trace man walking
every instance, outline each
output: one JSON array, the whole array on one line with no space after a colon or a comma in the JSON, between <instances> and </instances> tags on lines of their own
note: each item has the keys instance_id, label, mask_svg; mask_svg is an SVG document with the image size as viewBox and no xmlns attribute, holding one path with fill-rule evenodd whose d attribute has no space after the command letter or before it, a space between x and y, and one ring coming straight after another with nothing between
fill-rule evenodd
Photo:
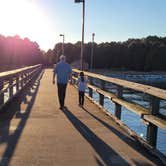
<instances>
[{"instance_id":1,"label":"man walking","mask_svg":"<svg viewBox=\"0 0 166 166\"><path fill-rule=\"evenodd\" d=\"M55 75L57 75L57 80L58 96L60 105L60 109L63 109L64 108L64 104L66 91L67 84L69 79L71 79L72 70L70 65L67 63L66 62L66 57L63 55L61 55L60 58L60 62L56 64L55 68L54 66L53 75L53 84L55 84Z\"/></svg>"}]
</instances>

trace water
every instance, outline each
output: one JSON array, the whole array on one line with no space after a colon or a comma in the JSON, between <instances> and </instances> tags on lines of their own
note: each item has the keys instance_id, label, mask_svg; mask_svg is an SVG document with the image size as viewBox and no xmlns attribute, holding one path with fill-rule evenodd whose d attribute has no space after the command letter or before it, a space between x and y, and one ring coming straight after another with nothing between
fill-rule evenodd
<instances>
[{"instance_id":1,"label":"water","mask_svg":"<svg viewBox=\"0 0 166 166\"><path fill-rule=\"evenodd\" d=\"M104 75L127 80L140 83L151 85L162 88L166 89L166 75L164 74L138 74L110 73L109 71L105 71L101 70L103 71L97 71L97 73L101 73ZM125 124L139 135L145 139L146 139L147 124L143 123L139 115L136 114L130 111L123 107L122 108L121 121L125 123ZM149 108L149 102L150 96L148 95L133 91L129 91L128 89L125 89L123 95L124 99L133 103L136 103L146 108ZM158 127L157 147L157 149L163 153L165 156L166 154L166 139L165 141L166 135L166 131L159 128ZM114 112L115 104L111 102L108 98L105 98L104 103L104 108L106 109L114 115ZM166 101L162 100L160 102L160 114L165 115L166 117ZM106 90L115 93L115 86L110 83L106 83ZM99 96L95 91L93 95L94 96L94 100L98 102L99 100ZM95 80L93 83L98 86L100 85L100 84L99 80Z\"/></svg>"}]
</instances>

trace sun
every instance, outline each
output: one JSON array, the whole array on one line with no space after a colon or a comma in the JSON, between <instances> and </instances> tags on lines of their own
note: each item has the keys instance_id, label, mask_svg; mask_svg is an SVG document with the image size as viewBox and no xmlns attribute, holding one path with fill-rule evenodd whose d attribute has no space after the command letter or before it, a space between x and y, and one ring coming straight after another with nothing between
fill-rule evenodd
<instances>
[{"instance_id":1,"label":"sun","mask_svg":"<svg viewBox=\"0 0 166 166\"><path fill-rule=\"evenodd\" d=\"M0 0L0 20L1 24L0 29L0 34L5 35L16 35L16 34L22 37L26 37L30 38L30 39L38 42L41 47L49 47L49 37L53 35L54 35L54 30L53 30L45 12L42 12L40 8L34 3L36 1L24 0Z\"/></svg>"}]
</instances>

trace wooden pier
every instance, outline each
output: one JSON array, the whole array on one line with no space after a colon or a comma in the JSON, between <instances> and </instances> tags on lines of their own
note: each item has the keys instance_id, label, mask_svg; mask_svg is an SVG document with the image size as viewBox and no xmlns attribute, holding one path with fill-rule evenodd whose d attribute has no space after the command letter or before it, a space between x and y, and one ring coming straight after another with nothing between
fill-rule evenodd
<instances>
[{"instance_id":1,"label":"wooden pier","mask_svg":"<svg viewBox=\"0 0 166 166\"><path fill-rule=\"evenodd\" d=\"M86 97L84 109L78 106L78 98L77 89L72 85L68 84L65 103L66 109L60 111L58 101L56 85L52 84L52 69L46 69L41 72L41 68L37 65L38 71L35 67L30 70L28 79L24 79L24 82L18 79L12 82L18 81L19 83L18 87L25 87L22 89L17 88L19 92L12 96L8 103L1 108L0 119L0 165L21 166L32 166L30 165L50 166L121 166L130 165L135 166L160 166L164 165L160 159L154 155L130 134L112 118L102 111L100 107L96 105L87 98ZM99 91L101 95L99 102L101 106L103 103L104 88ZM119 104L125 104L121 100L114 97L114 100ZM94 86L90 85L89 97L92 95L91 90L95 90ZM4 96L1 92L1 103L4 102ZM120 112L120 108L117 104L116 110ZM30 78L32 75L36 78L32 81ZM117 120L120 119L120 114L117 113ZM119 92L117 97L121 98L121 93ZM25 78L24 73L22 73L22 78ZM0 78L4 78L1 74ZM1 86L1 90L5 87ZM150 118L147 116L147 120Z\"/></svg>"}]
</instances>

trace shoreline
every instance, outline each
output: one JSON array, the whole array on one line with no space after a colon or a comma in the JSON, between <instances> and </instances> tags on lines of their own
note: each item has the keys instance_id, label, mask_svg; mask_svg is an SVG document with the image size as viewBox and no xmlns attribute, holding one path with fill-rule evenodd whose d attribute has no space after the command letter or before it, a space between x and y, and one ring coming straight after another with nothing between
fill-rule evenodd
<instances>
[{"instance_id":1,"label":"shoreline","mask_svg":"<svg viewBox=\"0 0 166 166\"><path fill-rule=\"evenodd\" d=\"M127 70L118 70L104 69L91 69L93 70L89 70L89 72L93 72L97 73L100 72L98 73L105 71L103 72L107 72L111 74L124 74L131 75L129 74L134 75L166 75L166 71L148 71L150 72L141 71Z\"/></svg>"}]
</instances>

